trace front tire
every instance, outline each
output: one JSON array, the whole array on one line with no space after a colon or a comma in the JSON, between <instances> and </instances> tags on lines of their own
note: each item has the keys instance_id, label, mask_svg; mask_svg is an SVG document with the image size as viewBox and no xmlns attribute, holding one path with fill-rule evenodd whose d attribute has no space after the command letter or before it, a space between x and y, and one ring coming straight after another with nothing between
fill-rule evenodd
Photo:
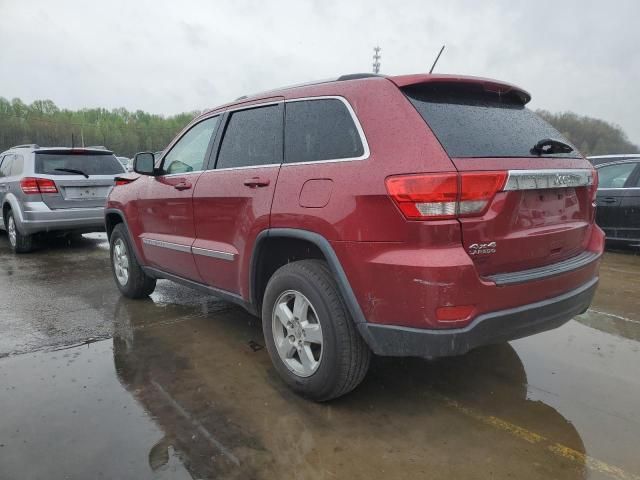
<instances>
[{"instance_id":1,"label":"front tire","mask_svg":"<svg viewBox=\"0 0 640 480\"><path fill-rule=\"evenodd\" d=\"M9 210L6 218L6 226L9 242L12 249L15 253L29 253L33 248L33 236L23 234L20 232L15 220L12 210Z\"/></svg>"},{"instance_id":2,"label":"front tire","mask_svg":"<svg viewBox=\"0 0 640 480\"><path fill-rule=\"evenodd\" d=\"M337 284L326 263L319 260L304 260L290 263L278 269L269 281L265 292L262 309L263 330L268 351L275 368L287 385L302 396L318 401L327 401L341 396L353 390L363 379L369 367L371 352L359 334L339 292Z\"/></svg>"},{"instance_id":3,"label":"front tire","mask_svg":"<svg viewBox=\"0 0 640 480\"><path fill-rule=\"evenodd\" d=\"M112 270L115 282L122 294L128 298L137 299L146 297L154 291L156 284L156 279L149 276L145 273L137 261L133 252L126 228L121 222L114 229L110 238L110 253Z\"/></svg>"}]
</instances>

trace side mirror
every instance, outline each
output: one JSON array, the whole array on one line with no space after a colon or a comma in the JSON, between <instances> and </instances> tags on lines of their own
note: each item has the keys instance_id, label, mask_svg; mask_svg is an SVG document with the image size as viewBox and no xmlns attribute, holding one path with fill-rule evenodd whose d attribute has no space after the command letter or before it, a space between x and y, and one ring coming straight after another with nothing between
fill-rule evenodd
<instances>
[{"instance_id":1,"label":"side mirror","mask_svg":"<svg viewBox=\"0 0 640 480\"><path fill-rule=\"evenodd\" d=\"M145 175L149 175L151 176L155 174L155 157L153 153L149 152L140 152L135 155L133 165L133 171L140 174Z\"/></svg>"}]
</instances>

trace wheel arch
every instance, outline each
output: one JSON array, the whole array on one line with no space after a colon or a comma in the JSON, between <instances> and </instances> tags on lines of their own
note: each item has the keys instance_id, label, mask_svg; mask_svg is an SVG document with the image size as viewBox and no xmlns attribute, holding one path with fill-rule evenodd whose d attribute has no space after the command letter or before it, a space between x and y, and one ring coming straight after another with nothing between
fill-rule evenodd
<instances>
[{"instance_id":1,"label":"wheel arch","mask_svg":"<svg viewBox=\"0 0 640 480\"><path fill-rule=\"evenodd\" d=\"M263 231L257 236L251 259L250 270L250 302L254 309L259 312L261 308L262 298L266 284L271 276L277 268L291 261L289 252L282 256L275 258L281 260L272 264L269 268L265 268L268 249L274 245L290 245L294 244L307 246L309 255L299 258L294 254L293 261L304 258L319 258L326 261L337 283L339 290L353 320L357 324L366 322L366 320L347 277L337 256L329 241L320 234L306 230L286 228L271 228Z\"/></svg>"},{"instance_id":2,"label":"wheel arch","mask_svg":"<svg viewBox=\"0 0 640 480\"><path fill-rule=\"evenodd\" d=\"M128 236L131 244L134 256L140 265L145 265L142 261L143 258L138 250L138 247L135 241L131 236L131 231L126 220L126 218L122 211L117 209L110 208L105 210L105 229L107 234L107 238L110 242L111 235L115 227L120 223L124 224Z\"/></svg>"},{"instance_id":3,"label":"wheel arch","mask_svg":"<svg viewBox=\"0 0 640 480\"><path fill-rule=\"evenodd\" d=\"M18 200L13 193L7 193L3 199L2 210L2 227L6 230L6 216L8 211L10 210L14 212L14 219L17 227L21 229L23 219L22 212Z\"/></svg>"}]
</instances>

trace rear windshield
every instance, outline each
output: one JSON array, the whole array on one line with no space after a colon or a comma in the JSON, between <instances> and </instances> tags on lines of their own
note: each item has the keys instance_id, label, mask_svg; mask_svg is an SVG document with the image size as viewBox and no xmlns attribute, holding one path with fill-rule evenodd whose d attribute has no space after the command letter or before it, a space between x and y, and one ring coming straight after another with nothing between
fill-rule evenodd
<instances>
[{"instance_id":1,"label":"rear windshield","mask_svg":"<svg viewBox=\"0 0 640 480\"><path fill-rule=\"evenodd\" d=\"M538 155L530 150L541 140L551 138L570 144L557 130L533 112L525 107L515 95L502 95L484 90L481 86L431 84L408 87L402 90L432 130L450 157L534 157ZM543 156L564 157L580 157L574 146L574 151L569 153L557 153Z\"/></svg>"},{"instance_id":2,"label":"rear windshield","mask_svg":"<svg viewBox=\"0 0 640 480\"><path fill-rule=\"evenodd\" d=\"M113 154L109 153L86 153L82 152L78 153L55 153L41 152L36 154L35 159L35 173L51 175L76 175L80 174L93 175L109 175L120 174L124 172L124 168Z\"/></svg>"}]
</instances>

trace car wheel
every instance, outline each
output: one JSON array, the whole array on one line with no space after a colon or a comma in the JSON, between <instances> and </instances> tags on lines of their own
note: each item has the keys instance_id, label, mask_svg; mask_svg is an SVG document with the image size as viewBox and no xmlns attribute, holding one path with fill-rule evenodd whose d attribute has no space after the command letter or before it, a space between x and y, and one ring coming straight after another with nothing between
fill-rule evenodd
<instances>
[{"instance_id":1,"label":"car wheel","mask_svg":"<svg viewBox=\"0 0 640 480\"><path fill-rule=\"evenodd\" d=\"M15 253L27 253L31 251L33 247L33 239L32 235L26 235L21 233L15 221L13 212L9 209L6 219L6 226L9 242L12 249Z\"/></svg>"},{"instance_id":2,"label":"car wheel","mask_svg":"<svg viewBox=\"0 0 640 480\"><path fill-rule=\"evenodd\" d=\"M369 367L371 352L359 334L339 292L337 284L326 263L318 260L304 260L287 264L276 271L269 281L265 293L262 308L262 320L266 346L274 366L286 384L302 396L318 401L327 401L341 396L351 391L362 381Z\"/></svg>"},{"instance_id":3,"label":"car wheel","mask_svg":"<svg viewBox=\"0 0 640 480\"><path fill-rule=\"evenodd\" d=\"M117 286L123 295L130 298L142 298L148 296L154 291L156 284L156 279L149 276L144 272L138 263L133 253L126 228L121 222L114 229L110 238L110 252L112 269L115 281Z\"/></svg>"}]
</instances>

